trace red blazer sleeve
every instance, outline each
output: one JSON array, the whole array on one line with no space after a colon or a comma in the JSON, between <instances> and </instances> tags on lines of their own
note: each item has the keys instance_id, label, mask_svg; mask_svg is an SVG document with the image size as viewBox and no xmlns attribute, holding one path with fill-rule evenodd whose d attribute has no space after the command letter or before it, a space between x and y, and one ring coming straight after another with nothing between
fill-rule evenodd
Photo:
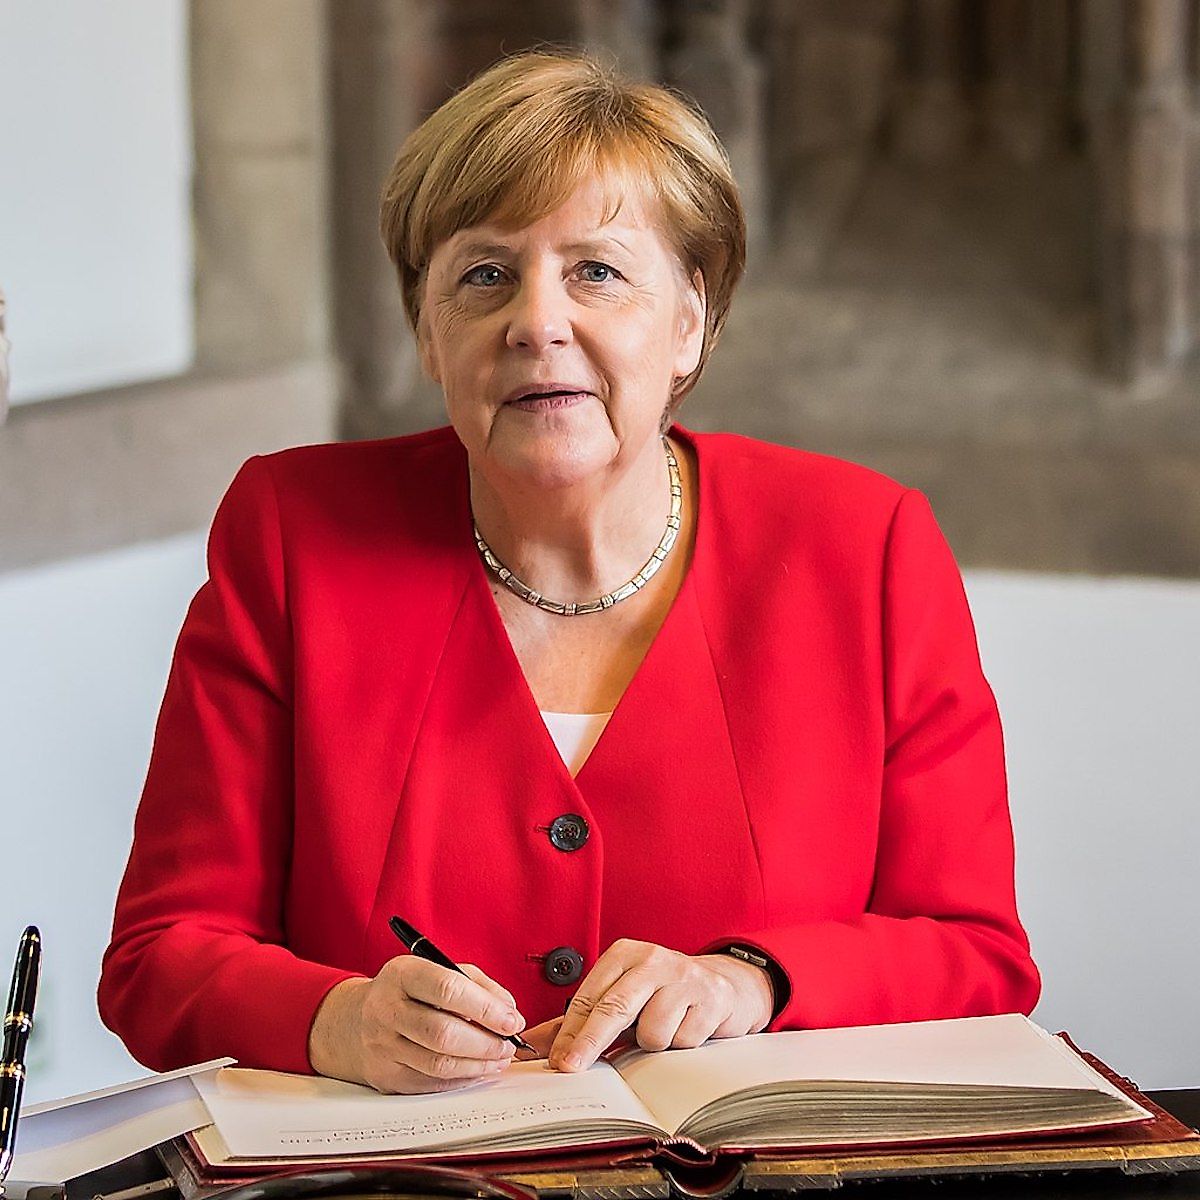
<instances>
[{"instance_id":1,"label":"red blazer sleeve","mask_svg":"<svg viewBox=\"0 0 1200 1200\"><path fill-rule=\"evenodd\" d=\"M1015 906L1013 842L1008 808L1001 729L995 700L981 669L974 630L959 572L924 497L910 490L898 502L888 535L883 573L882 617L885 753L873 887L866 911L858 918L752 931L722 939L756 945L772 957L787 977L789 990L770 1027L777 1029L884 1023L1030 1010L1041 986Z\"/></svg>"},{"instance_id":2,"label":"red blazer sleeve","mask_svg":"<svg viewBox=\"0 0 1200 1200\"><path fill-rule=\"evenodd\" d=\"M350 973L297 958L284 947L283 904L291 841L292 777L291 640L285 594L285 570L275 496L266 464L253 458L238 472L215 516L208 547L209 576L190 607L176 647L132 843L98 991L101 1017L142 1063L161 1070L229 1054L252 1066L299 1072L309 1071L306 1037L323 995Z\"/></svg>"}]
</instances>

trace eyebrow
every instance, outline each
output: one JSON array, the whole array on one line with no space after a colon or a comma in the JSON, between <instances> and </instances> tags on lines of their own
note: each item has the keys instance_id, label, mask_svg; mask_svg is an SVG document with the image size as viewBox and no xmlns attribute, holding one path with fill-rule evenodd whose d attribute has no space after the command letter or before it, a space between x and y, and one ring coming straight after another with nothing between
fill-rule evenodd
<instances>
[{"instance_id":1,"label":"eyebrow","mask_svg":"<svg viewBox=\"0 0 1200 1200\"><path fill-rule=\"evenodd\" d=\"M501 257L512 253L512 247L504 243L478 239L464 242L455 252L454 261L459 262L466 259ZM627 246L616 237L605 236L594 239L586 239L570 243L561 248L567 253L594 254L608 250L615 246L627 254L632 253Z\"/></svg>"},{"instance_id":2,"label":"eyebrow","mask_svg":"<svg viewBox=\"0 0 1200 1200\"><path fill-rule=\"evenodd\" d=\"M595 253L604 251L614 246L630 254L629 248L617 238L612 236L605 236L594 239L587 239L572 243L563 248L569 252L586 253Z\"/></svg>"},{"instance_id":3,"label":"eyebrow","mask_svg":"<svg viewBox=\"0 0 1200 1200\"><path fill-rule=\"evenodd\" d=\"M501 243L475 240L463 243L455 252L455 262L466 258L487 257L498 257L510 252L510 247Z\"/></svg>"}]
</instances>

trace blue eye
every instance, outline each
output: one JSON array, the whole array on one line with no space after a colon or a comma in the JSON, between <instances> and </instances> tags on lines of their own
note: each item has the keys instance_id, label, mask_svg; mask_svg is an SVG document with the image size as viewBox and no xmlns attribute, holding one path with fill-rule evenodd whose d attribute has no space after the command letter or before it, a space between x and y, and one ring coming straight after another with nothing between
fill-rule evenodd
<instances>
[{"instance_id":1,"label":"blue eye","mask_svg":"<svg viewBox=\"0 0 1200 1200\"><path fill-rule=\"evenodd\" d=\"M581 271L585 281L593 283L605 283L617 277L614 269L603 263L597 262L590 262L583 264Z\"/></svg>"},{"instance_id":2,"label":"blue eye","mask_svg":"<svg viewBox=\"0 0 1200 1200\"><path fill-rule=\"evenodd\" d=\"M498 267L491 264L483 264L469 271L464 277L463 282L472 285L487 288L494 287L503 280L503 271Z\"/></svg>"}]
</instances>

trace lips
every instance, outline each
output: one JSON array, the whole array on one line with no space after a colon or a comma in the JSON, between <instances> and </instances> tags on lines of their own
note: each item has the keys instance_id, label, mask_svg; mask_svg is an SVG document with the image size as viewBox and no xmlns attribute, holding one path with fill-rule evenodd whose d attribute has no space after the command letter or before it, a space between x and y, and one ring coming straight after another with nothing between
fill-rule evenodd
<instances>
[{"instance_id":1,"label":"lips","mask_svg":"<svg viewBox=\"0 0 1200 1200\"><path fill-rule=\"evenodd\" d=\"M547 383L526 385L511 392L503 402L509 404L519 402L534 402L540 400L551 400L555 398L568 398L591 394L588 389L574 385L555 381Z\"/></svg>"}]
</instances>

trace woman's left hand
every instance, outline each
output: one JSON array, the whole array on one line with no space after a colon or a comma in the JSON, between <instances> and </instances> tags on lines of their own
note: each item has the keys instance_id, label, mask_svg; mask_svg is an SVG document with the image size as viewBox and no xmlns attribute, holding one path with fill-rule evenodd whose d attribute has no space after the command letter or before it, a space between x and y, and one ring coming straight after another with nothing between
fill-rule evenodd
<instances>
[{"instance_id":1,"label":"woman's left hand","mask_svg":"<svg viewBox=\"0 0 1200 1200\"><path fill-rule=\"evenodd\" d=\"M774 1001L770 978L765 970L726 954L690 956L647 942L624 939L615 942L597 961L572 1000L549 1050L549 1066L566 1072L586 1069L629 1027L636 1025L636 1043L645 1050L695 1047L714 1037L733 1037L762 1031L771 1019Z\"/></svg>"}]
</instances>

